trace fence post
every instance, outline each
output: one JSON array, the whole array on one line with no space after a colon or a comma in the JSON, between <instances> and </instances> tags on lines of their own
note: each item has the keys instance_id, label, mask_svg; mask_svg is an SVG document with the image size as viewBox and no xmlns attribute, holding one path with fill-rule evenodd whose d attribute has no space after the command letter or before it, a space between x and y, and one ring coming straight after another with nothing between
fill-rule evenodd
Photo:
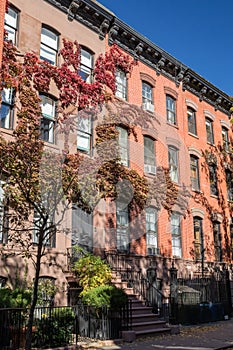
<instances>
[{"instance_id":1,"label":"fence post","mask_svg":"<svg viewBox=\"0 0 233 350\"><path fill-rule=\"evenodd\" d=\"M177 296L178 283L177 280L177 271L178 271L174 266L174 262L172 262L172 266L169 271L170 271L170 306L171 304L170 311L170 321L172 324L176 324L177 322L178 303Z\"/></svg>"}]
</instances>

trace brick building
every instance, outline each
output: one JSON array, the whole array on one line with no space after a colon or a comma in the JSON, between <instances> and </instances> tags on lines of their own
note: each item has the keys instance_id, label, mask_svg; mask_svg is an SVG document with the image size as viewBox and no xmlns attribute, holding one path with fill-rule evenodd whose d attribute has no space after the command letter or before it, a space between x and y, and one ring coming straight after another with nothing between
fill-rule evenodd
<instances>
[{"instance_id":1,"label":"brick building","mask_svg":"<svg viewBox=\"0 0 233 350\"><path fill-rule=\"evenodd\" d=\"M39 0L33 4L28 0L12 0L6 20L6 30L20 52L34 51L47 60L58 65L57 55L62 38L78 41L82 47L81 74L87 82L92 73L93 61L114 43L139 62L128 76L118 69L116 75L117 84L116 99L108 105L118 113L120 120L117 126L120 137L121 160L124 165L135 170L147 178L153 193L145 208L138 213L129 209L130 197L120 201L100 202L90 214L82 212L74 205L71 211L67 213L66 223L72 227L69 235L64 235L65 226L57 233L56 246L48 252L52 255L56 254L58 261L50 267L44 263L42 267L41 276L47 278L55 277L55 282L60 288L56 298L56 303L64 303L70 286L69 259L72 245L77 243L96 253L104 255L115 268L127 267L146 276L152 268L156 273L156 287L168 299L170 291L170 269L175 266L178 270L178 276L184 278L207 275L215 271L227 270L232 282L232 257L233 235L232 209L233 189L230 150L232 139L232 130L229 111L232 105L229 96L127 25L96 1L85 0L69 1ZM78 130L70 141L73 148L90 156L94 155L95 135L95 123L92 128ZM11 133L16 121L12 119L9 123L1 124L1 133L7 137ZM61 147L60 139L56 144L51 133L45 139L48 147L55 149ZM4 268L5 262L1 261L0 274L2 281L9 281L9 277ZM171 191L174 195L174 202L168 207L163 204ZM7 268L16 274L18 264L10 260ZM127 112L137 135L129 133L129 124L126 117ZM51 96L56 96L56 91L51 90ZM63 270L57 266L66 266Z\"/></svg>"}]
</instances>

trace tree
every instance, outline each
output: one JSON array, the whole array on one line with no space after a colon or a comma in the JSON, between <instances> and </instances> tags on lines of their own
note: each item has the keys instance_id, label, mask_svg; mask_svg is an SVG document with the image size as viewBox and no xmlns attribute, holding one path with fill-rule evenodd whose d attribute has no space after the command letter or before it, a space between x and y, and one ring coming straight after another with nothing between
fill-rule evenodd
<instances>
[{"instance_id":1,"label":"tree","mask_svg":"<svg viewBox=\"0 0 233 350\"><path fill-rule=\"evenodd\" d=\"M122 65L125 71L130 71L133 61L126 56L121 54L117 47L113 46L108 54L99 57L95 71L95 83L87 84L78 73L78 69L80 61L80 49L77 42L73 43L64 40L64 46L61 52L64 62L60 67L53 66L45 61L41 61L34 53L26 53L22 59L18 59L16 48L9 42L4 42L3 60L1 74L0 92L4 94L9 88L14 93L17 112L17 126L13 133L13 137L7 141L0 135L0 159L1 177L4 181L5 204L9 206L8 219L10 227L8 234L8 240L3 253L19 251L22 256L33 261L35 269L35 275L33 281L33 291L28 320L25 349L31 349L33 313L36 306L38 295L38 285L42 258L47 254L46 244L53 240L56 229L61 224L67 209L73 201L86 211L91 210L87 190L83 195L81 191L83 178L79 169L83 157L78 153L71 154L69 150L69 134L74 127L75 120L74 116L80 111L85 109L88 113L94 113L97 106L104 102L108 88L108 93L115 89L115 65ZM59 94L58 113L57 121L61 132L64 138L64 145L61 153L57 154L48 150L40 136L40 126L42 114L39 93L49 91L51 80L55 83ZM83 162L86 166L81 170L86 175L90 169L91 164ZM36 240L36 245L31 244L33 235ZM110 191L107 191L102 197L108 196ZM92 182L89 191L93 191Z\"/></svg>"}]
</instances>

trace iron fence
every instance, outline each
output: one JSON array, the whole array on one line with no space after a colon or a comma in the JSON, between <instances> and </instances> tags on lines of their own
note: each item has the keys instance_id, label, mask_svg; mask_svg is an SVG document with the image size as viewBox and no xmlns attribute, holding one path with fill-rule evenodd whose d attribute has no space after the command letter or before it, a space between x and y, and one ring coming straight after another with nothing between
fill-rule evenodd
<instances>
[{"instance_id":1,"label":"iron fence","mask_svg":"<svg viewBox=\"0 0 233 350\"><path fill-rule=\"evenodd\" d=\"M77 305L70 307L38 307L35 309L33 323L32 347L40 349L51 348L70 345L71 344L77 344L79 336L86 337L104 339L115 339L121 337L121 330L127 330L131 328L131 303L126 303L123 307L118 310L111 310L104 307L98 309L84 305L81 301ZM24 347L26 334L28 311L27 309L5 309L0 309L0 350L16 350Z\"/></svg>"}]
</instances>

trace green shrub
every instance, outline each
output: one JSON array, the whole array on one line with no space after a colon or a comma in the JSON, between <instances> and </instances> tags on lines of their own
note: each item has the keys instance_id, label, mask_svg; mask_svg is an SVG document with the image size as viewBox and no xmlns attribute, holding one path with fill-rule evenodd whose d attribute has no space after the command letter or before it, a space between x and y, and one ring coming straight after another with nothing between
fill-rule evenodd
<instances>
[{"instance_id":1,"label":"green shrub","mask_svg":"<svg viewBox=\"0 0 233 350\"><path fill-rule=\"evenodd\" d=\"M3 308L26 308L30 305L31 299L31 290L28 289L16 288L13 291L9 288L4 288L0 289L0 307Z\"/></svg>"},{"instance_id":2,"label":"green shrub","mask_svg":"<svg viewBox=\"0 0 233 350\"><path fill-rule=\"evenodd\" d=\"M88 305L96 308L100 308L104 306L113 310L117 310L121 308L126 302L127 300L127 296L123 290L115 287L116 286L110 285L105 285L103 286L99 286L86 291L82 298L83 302Z\"/></svg>"},{"instance_id":3,"label":"green shrub","mask_svg":"<svg viewBox=\"0 0 233 350\"><path fill-rule=\"evenodd\" d=\"M110 268L99 256L95 256L89 253L83 251L83 255L75 262L73 270L77 275L79 283L83 290L80 294L82 297L86 294L88 290L111 283L112 273Z\"/></svg>"},{"instance_id":4,"label":"green shrub","mask_svg":"<svg viewBox=\"0 0 233 350\"><path fill-rule=\"evenodd\" d=\"M35 331L33 335L32 343L33 347L39 347L43 348L50 347L57 347L69 345L72 339L73 329L74 325L75 315L71 308L59 308L57 309L50 309L50 312L48 314L44 314L42 318L36 321Z\"/></svg>"}]
</instances>

